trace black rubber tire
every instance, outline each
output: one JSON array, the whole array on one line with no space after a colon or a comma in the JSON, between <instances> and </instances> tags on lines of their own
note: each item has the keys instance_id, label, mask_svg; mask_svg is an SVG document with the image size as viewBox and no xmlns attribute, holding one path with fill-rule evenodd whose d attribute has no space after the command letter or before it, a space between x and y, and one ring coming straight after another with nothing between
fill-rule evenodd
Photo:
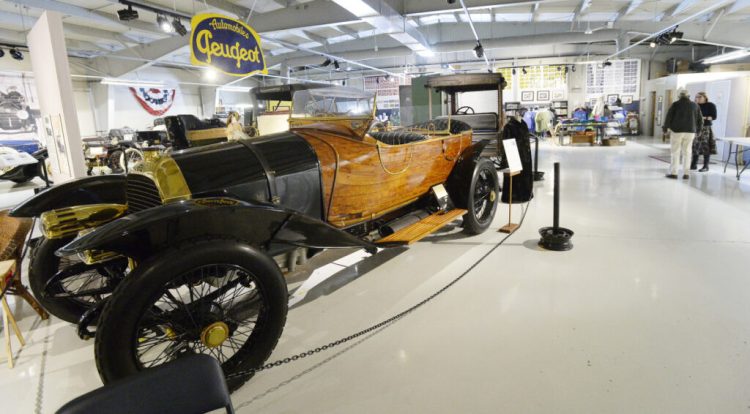
<instances>
[{"instance_id":1,"label":"black rubber tire","mask_svg":"<svg viewBox=\"0 0 750 414\"><path fill-rule=\"evenodd\" d=\"M477 162L472 177L469 189L466 206L469 211L463 216L463 228L465 233L473 235L480 234L487 230L491 224L497 210L499 187L499 181L494 164L489 159L481 158ZM492 193L490 196L491 210L482 215L482 217L477 217L473 209L476 190L480 176L483 173L492 180Z\"/></svg>"},{"instance_id":2,"label":"black rubber tire","mask_svg":"<svg viewBox=\"0 0 750 414\"><path fill-rule=\"evenodd\" d=\"M276 263L264 253L239 241L222 239L206 239L199 241L189 242L154 256L141 263L117 288L103 310L98 325L95 346L96 363L101 378L105 384L136 373L143 369L137 358L137 330L143 314L160 297L164 286L192 269L209 264L233 264L251 271L267 309L259 316L255 328L237 353L221 367L226 375L260 366L267 360L281 336L286 320L288 304L288 294L285 281ZM252 376L244 376L227 380L230 391L236 390Z\"/></svg>"},{"instance_id":3,"label":"black rubber tire","mask_svg":"<svg viewBox=\"0 0 750 414\"><path fill-rule=\"evenodd\" d=\"M44 293L44 289L48 280L58 272L61 258L54 254L56 250L69 243L74 238L50 239L42 239L37 247L33 252L30 262L29 269L29 283L32 291L35 297L46 310L53 315L65 321L72 323L77 323L81 316L89 307L77 300L62 298L55 298L47 297Z\"/></svg>"}]
</instances>

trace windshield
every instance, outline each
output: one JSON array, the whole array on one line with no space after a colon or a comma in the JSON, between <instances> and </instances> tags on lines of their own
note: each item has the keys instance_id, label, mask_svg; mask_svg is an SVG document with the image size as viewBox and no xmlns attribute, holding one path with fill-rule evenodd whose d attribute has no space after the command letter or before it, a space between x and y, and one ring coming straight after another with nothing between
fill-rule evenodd
<instances>
[{"instance_id":1,"label":"windshield","mask_svg":"<svg viewBox=\"0 0 750 414\"><path fill-rule=\"evenodd\" d=\"M323 88L295 91L293 98L293 117L354 117L367 116L371 115L374 103L374 95L371 93L351 88Z\"/></svg>"}]
</instances>

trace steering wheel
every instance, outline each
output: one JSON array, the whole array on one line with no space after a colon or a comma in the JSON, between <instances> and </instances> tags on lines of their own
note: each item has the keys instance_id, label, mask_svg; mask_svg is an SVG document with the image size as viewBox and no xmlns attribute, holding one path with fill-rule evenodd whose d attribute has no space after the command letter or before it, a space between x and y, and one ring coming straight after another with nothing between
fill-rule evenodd
<instances>
[{"instance_id":1,"label":"steering wheel","mask_svg":"<svg viewBox=\"0 0 750 414\"><path fill-rule=\"evenodd\" d=\"M472 107L468 106L462 106L456 110L456 114L460 115L464 115L469 114L469 110L471 110L471 114L475 114L475 110Z\"/></svg>"}]
</instances>

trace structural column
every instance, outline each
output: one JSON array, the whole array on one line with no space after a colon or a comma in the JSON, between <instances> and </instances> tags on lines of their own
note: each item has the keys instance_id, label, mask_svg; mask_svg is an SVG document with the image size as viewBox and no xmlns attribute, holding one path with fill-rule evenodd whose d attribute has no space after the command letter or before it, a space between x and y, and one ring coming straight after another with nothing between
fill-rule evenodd
<instances>
[{"instance_id":1,"label":"structural column","mask_svg":"<svg viewBox=\"0 0 750 414\"><path fill-rule=\"evenodd\" d=\"M50 158L52 179L57 183L86 176L86 168L83 156L81 139L70 74L62 22L60 13L46 10L33 26L27 37L34 76L37 88L42 119L42 129L41 138L45 138Z\"/></svg>"}]
</instances>

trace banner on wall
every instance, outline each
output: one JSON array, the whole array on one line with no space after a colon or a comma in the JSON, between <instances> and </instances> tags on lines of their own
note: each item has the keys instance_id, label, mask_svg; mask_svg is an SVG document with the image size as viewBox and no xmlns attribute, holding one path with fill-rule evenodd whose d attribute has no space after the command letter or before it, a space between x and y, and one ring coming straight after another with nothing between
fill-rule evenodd
<instances>
[{"instance_id":1,"label":"banner on wall","mask_svg":"<svg viewBox=\"0 0 750 414\"><path fill-rule=\"evenodd\" d=\"M176 91L175 89L143 88L145 87L138 88L130 87L129 88L132 94L140 105L144 109L150 114L154 116L160 116L164 114L170 109L174 102Z\"/></svg>"},{"instance_id":2,"label":"banner on wall","mask_svg":"<svg viewBox=\"0 0 750 414\"><path fill-rule=\"evenodd\" d=\"M236 76L247 76L257 73L267 73L264 57L262 52L260 38L254 30L243 22L218 14L200 14L193 17L191 21L192 28L190 41L191 63L195 65L212 67L226 74Z\"/></svg>"}]
</instances>

